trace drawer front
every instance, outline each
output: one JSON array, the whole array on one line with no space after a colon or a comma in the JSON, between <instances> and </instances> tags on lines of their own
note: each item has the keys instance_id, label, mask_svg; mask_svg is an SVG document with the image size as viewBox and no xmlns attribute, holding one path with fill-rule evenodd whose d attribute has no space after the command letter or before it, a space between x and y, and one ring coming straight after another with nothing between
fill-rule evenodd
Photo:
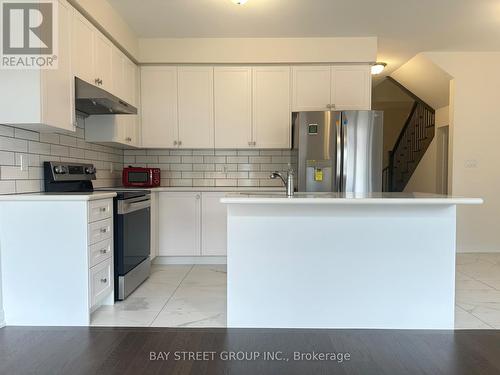
<instances>
[{"instance_id":1,"label":"drawer front","mask_svg":"<svg viewBox=\"0 0 500 375\"><path fill-rule=\"evenodd\" d=\"M89 271L90 293L90 308L94 307L97 304L113 290L113 286L112 261L113 260L109 259L93 267Z\"/></svg>"},{"instance_id":2,"label":"drawer front","mask_svg":"<svg viewBox=\"0 0 500 375\"><path fill-rule=\"evenodd\" d=\"M89 202L89 208L88 221L89 223L98 221L106 219L112 217L113 211L113 199L104 199L102 200L95 200Z\"/></svg>"},{"instance_id":3,"label":"drawer front","mask_svg":"<svg viewBox=\"0 0 500 375\"><path fill-rule=\"evenodd\" d=\"M89 245L97 244L96 243L107 239L112 238L112 219L108 219L96 222L95 222L88 225L88 234L89 238L88 239Z\"/></svg>"},{"instance_id":4,"label":"drawer front","mask_svg":"<svg viewBox=\"0 0 500 375\"><path fill-rule=\"evenodd\" d=\"M89 248L89 263L90 267L92 267L111 257L113 252L112 239L110 238L92 245Z\"/></svg>"}]
</instances>

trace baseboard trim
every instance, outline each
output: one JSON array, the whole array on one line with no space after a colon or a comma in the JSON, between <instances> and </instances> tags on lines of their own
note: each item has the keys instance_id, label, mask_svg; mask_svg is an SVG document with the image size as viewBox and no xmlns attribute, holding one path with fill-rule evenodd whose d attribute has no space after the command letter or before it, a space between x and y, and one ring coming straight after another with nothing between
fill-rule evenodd
<instances>
[{"instance_id":1,"label":"baseboard trim","mask_svg":"<svg viewBox=\"0 0 500 375\"><path fill-rule=\"evenodd\" d=\"M198 264L202 265L205 264L209 265L218 264L226 264L228 259L224 256L171 256L158 256L153 260L153 264L168 265L179 265Z\"/></svg>"}]
</instances>

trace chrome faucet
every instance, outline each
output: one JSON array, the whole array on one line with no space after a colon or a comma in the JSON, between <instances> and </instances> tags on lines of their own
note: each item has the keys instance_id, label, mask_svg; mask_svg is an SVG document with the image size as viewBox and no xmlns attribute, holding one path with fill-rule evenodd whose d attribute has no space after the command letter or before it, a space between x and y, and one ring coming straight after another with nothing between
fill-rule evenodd
<instances>
[{"instance_id":1,"label":"chrome faucet","mask_svg":"<svg viewBox=\"0 0 500 375\"><path fill-rule=\"evenodd\" d=\"M270 178L273 179L280 178L286 188L287 194L288 197L292 197L294 194L294 173L293 169L290 168L287 172L287 178L286 182L282 174L277 171L271 173Z\"/></svg>"}]
</instances>

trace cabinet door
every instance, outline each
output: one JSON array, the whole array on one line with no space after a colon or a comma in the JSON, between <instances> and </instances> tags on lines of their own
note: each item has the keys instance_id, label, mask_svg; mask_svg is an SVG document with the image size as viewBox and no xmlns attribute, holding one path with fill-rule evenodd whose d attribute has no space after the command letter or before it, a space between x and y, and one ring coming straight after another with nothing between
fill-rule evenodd
<instances>
[{"instance_id":1,"label":"cabinet door","mask_svg":"<svg viewBox=\"0 0 500 375\"><path fill-rule=\"evenodd\" d=\"M371 110L371 75L370 66L366 65L350 65L342 66L332 66L332 77L331 90L332 104L336 110Z\"/></svg>"},{"instance_id":2,"label":"cabinet door","mask_svg":"<svg viewBox=\"0 0 500 375\"><path fill-rule=\"evenodd\" d=\"M215 133L215 148L247 148L252 146L251 121L251 109L252 105L251 90L251 68L245 67L214 67Z\"/></svg>"},{"instance_id":3,"label":"cabinet door","mask_svg":"<svg viewBox=\"0 0 500 375\"><path fill-rule=\"evenodd\" d=\"M178 67L178 81L179 135L180 147L185 148L214 148L214 143L213 84L213 67Z\"/></svg>"},{"instance_id":4,"label":"cabinet door","mask_svg":"<svg viewBox=\"0 0 500 375\"><path fill-rule=\"evenodd\" d=\"M290 67L253 67L253 139L257 148L290 148L291 130L290 89Z\"/></svg>"},{"instance_id":5,"label":"cabinet door","mask_svg":"<svg viewBox=\"0 0 500 375\"><path fill-rule=\"evenodd\" d=\"M100 80L99 87L112 92L113 88L112 76L113 78L112 69L112 62L113 46L111 42L102 34L96 30L94 34L94 57L95 78ZM95 84L95 80L92 82L90 82Z\"/></svg>"},{"instance_id":6,"label":"cabinet door","mask_svg":"<svg viewBox=\"0 0 500 375\"><path fill-rule=\"evenodd\" d=\"M88 82L88 83L95 84L94 66L94 28L78 11L74 10L73 15L73 29L72 56L73 74L77 77Z\"/></svg>"},{"instance_id":7,"label":"cabinet door","mask_svg":"<svg viewBox=\"0 0 500 375\"><path fill-rule=\"evenodd\" d=\"M42 89L41 94L42 122L61 129L74 131L75 127L74 94L74 81L72 78L71 55L71 32L72 10L66 1L59 1L58 33L54 34L58 37L58 68L51 70L44 70L41 74L41 85Z\"/></svg>"},{"instance_id":8,"label":"cabinet door","mask_svg":"<svg viewBox=\"0 0 500 375\"><path fill-rule=\"evenodd\" d=\"M200 202L201 200L200 193L182 192L159 192L159 256L193 256L200 255Z\"/></svg>"},{"instance_id":9,"label":"cabinet door","mask_svg":"<svg viewBox=\"0 0 500 375\"><path fill-rule=\"evenodd\" d=\"M116 48L112 48L112 83L113 87L110 91L116 96L126 101L125 94L125 81L124 60L124 56L122 52Z\"/></svg>"},{"instance_id":10,"label":"cabinet door","mask_svg":"<svg viewBox=\"0 0 500 375\"><path fill-rule=\"evenodd\" d=\"M331 71L330 66L296 66L292 68L293 76L292 81L293 89L293 111L323 111L328 110L331 103L330 92Z\"/></svg>"},{"instance_id":11,"label":"cabinet door","mask_svg":"<svg viewBox=\"0 0 500 375\"><path fill-rule=\"evenodd\" d=\"M142 122L141 126L142 134L142 147L164 147L169 148L176 147L178 136L177 109L177 72L176 67L165 66L161 67L141 67L141 104Z\"/></svg>"},{"instance_id":12,"label":"cabinet door","mask_svg":"<svg viewBox=\"0 0 500 375\"><path fill-rule=\"evenodd\" d=\"M132 105L137 106L136 96L137 69L137 66L125 56L123 54L123 99Z\"/></svg>"},{"instance_id":13,"label":"cabinet door","mask_svg":"<svg viewBox=\"0 0 500 375\"><path fill-rule=\"evenodd\" d=\"M226 205L221 203L220 199L224 197L226 193L216 193L208 192L206 193L202 193L202 213L201 222L202 228L201 232L202 236L201 245L201 254L209 256L225 256L227 252L227 209Z\"/></svg>"}]
</instances>

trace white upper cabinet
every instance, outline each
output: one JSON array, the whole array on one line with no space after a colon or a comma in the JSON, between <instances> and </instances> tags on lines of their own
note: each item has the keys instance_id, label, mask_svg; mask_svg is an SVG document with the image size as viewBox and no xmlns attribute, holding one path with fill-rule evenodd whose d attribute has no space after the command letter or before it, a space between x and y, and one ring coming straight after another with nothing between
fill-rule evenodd
<instances>
[{"instance_id":1,"label":"white upper cabinet","mask_svg":"<svg viewBox=\"0 0 500 375\"><path fill-rule=\"evenodd\" d=\"M331 103L336 110L371 110L371 70L369 65L336 65L332 66L331 85Z\"/></svg>"},{"instance_id":2,"label":"white upper cabinet","mask_svg":"<svg viewBox=\"0 0 500 375\"><path fill-rule=\"evenodd\" d=\"M182 148L214 148L214 104L213 67L182 66L178 68L178 116L179 134L178 145Z\"/></svg>"},{"instance_id":3,"label":"white upper cabinet","mask_svg":"<svg viewBox=\"0 0 500 375\"><path fill-rule=\"evenodd\" d=\"M28 70L20 69L14 70L0 69L0 123L16 126L33 130L46 131L52 131L63 130L74 131L75 122L74 113L74 86L71 71L71 40L72 8L65 0L59 0L59 20L57 25L58 29L55 34L58 38L57 69L34 69Z\"/></svg>"},{"instance_id":4,"label":"white upper cabinet","mask_svg":"<svg viewBox=\"0 0 500 375\"><path fill-rule=\"evenodd\" d=\"M72 79L71 54L71 37L72 9L65 1L59 2L58 26L59 30L57 34L59 47L58 54L58 69L46 70L41 74L42 88L42 117L45 123L55 125L59 128L67 130L74 130L75 122L74 95L74 83Z\"/></svg>"},{"instance_id":5,"label":"white upper cabinet","mask_svg":"<svg viewBox=\"0 0 500 375\"><path fill-rule=\"evenodd\" d=\"M138 67L130 60L122 54L123 58L123 91L123 99L134 106L138 107L138 93L137 89L138 73Z\"/></svg>"},{"instance_id":6,"label":"white upper cabinet","mask_svg":"<svg viewBox=\"0 0 500 375\"><path fill-rule=\"evenodd\" d=\"M104 41L101 43L96 43L95 56L101 56L100 62L104 69L95 69L95 77L106 77L106 73L108 64L108 47L111 47L110 52L111 52L109 64L111 77L105 80L110 83L111 87L104 86L105 78L97 78L91 83L108 91L121 99L134 106L138 107L138 68L127 56L114 46ZM91 116L86 119L86 126L85 137L87 141L109 143L117 143L124 146L132 147L136 147L140 146L139 132L140 122L140 115L105 115L103 116ZM100 54L96 52L99 49L103 51ZM74 75L79 75L76 71Z\"/></svg>"},{"instance_id":7,"label":"white upper cabinet","mask_svg":"<svg viewBox=\"0 0 500 375\"><path fill-rule=\"evenodd\" d=\"M125 57L121 51L117 48L113 48L112 51L111 65L112 79L112 87L109 91L124 100L126 100L125 95L126 88L125 87L125 73L124 69L125 61Z\"/></svg>"},{"instance_id":8,"label":"white upper cabinet","mask_svg":"<svg viewBox=\"0 0 500 375\"><path fill-rule=\"evenodd\" d=\"M94 65L93 57L94 59L94 35L95 29L86 18L74 9L73 14L73 39L72 58L73 72L75 76L90 83L95 84Z\"/></svg>"},{"instance_id":9,"label":"white upper cabinet","mask_svg":"<svg viewBox=\"0 0 500 375\"><path fill-rule=\"evenodd\" d=\"M96 30L94 34L94 72L95 78L93 83L106 90L112 92L113 90L113 78L112 57L114 45L102 34Z\"/></svg>"},{"instance_id":10,"label":"white upper cabinet","mask_svg":"<svg viewBox=\"0 0 500 375\"><path fill-rule=\"evenodd\" d=\"M215 148L245 148L252 147L252 69L249 67L214 67L215 119Z\"/></svg>"},{"instance_id":11,"label":"white upper cabinet","mask_svg":"<svg viewBox=\"0 0 500 375\"><path fill-rule=\"evenodd\" d=\"M141 71L142 135L144 147L187 148L261 148L289 148L291 144L291 111L359 110L371 108L371 84L370 65L360 65L305 65L289 67L276 65L247 67L243 66L167 66L143 67Z\"/></svg>"},{"instance_id":12,"label":"white upper cabinet","mask_svg":"<svg viewBox=\"0 0 500 375\"><path fill-rule=\"evenodd\" d=\"M253 146L257 148L289 148L291 136L290 75L290 67L276 66L253 67Z\"/></svg>"},{"instance_id":13,"label":"white upper cabinet","mask_svg":"<svg viewBox=\"0 0 500 375\"><path fill-rule=\"evenodd\" d=\"M292 67L293 77L293 111L323 111L328 110L331 103L330 93L331 69L329 65L321 65L319 66L296 66Z\"/></svg>"},{"instance_id":14,"label":"white upper cabinet","mask_svg":"<svg viewBox=\"0 0 500 375\"><path fill-rule=\"evenodd\" d=\"M141 68L141 82L142 146L147 147L163 147L168 148L177 147L178 140L177 95L177 68L169 66L147 66Z\"/></svg>"},{"instance_id":15,"label":"white upper cabinet","mask_svg":"<svg viewBox=\"0 0 500 375\"><path fill-rule=\"evenodd\" d=\"M117 87L121 82L114 82L115 69L120 63L120 53L107 37L99 31L81 14L74 9L72 44L73 70L75 76L115 94Z\"/></svg>"},{"instance_id":16,"label":"white upper cabinet","mask_svg":"<svg viewBox=\"0 0 500 375\"><path fill-rule=\"evenodd\" d=\"M137 70L137 66L131 61L117 48L113 46L112 57L112 79L113 87L110 91L121 99L132 105L136 106L136 90Z\"/></svg>"},{"instance_id":17,"label":"white upper cabinet","mask_svg":"<svg viewBox=\"0 0 500 375\"><path fill-rule=\"evenodd\" d=\"M371 77L369 65L341 65L323 66L297 66L292 68L293 72L293 111L314 111L337 110L367 110L371 109Z\"/></svg>"}]
</instances>

